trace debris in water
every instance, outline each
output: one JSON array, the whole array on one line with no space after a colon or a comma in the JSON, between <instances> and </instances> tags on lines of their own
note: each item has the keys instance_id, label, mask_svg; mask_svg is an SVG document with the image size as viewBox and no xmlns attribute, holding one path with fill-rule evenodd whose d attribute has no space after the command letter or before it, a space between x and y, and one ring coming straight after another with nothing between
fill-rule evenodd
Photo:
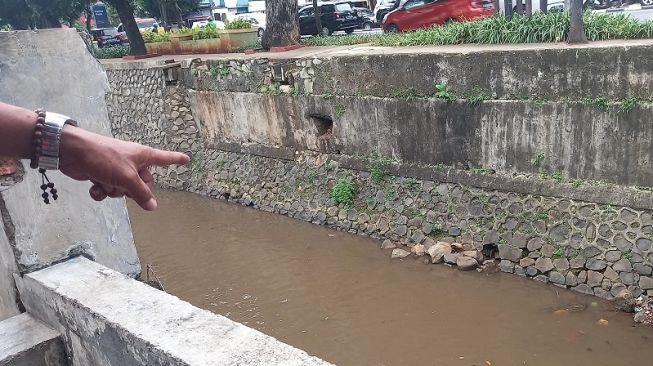
<instances>
[{"instance_id":1,"label":"debris in water","mask_svg":"<svg viewBox=\"0 0 653 366\"><path fill-rule=\"evenodd\" d=\"M280 303L287 303L288 301L288 299L283 299L285 300L281 300Z\"/></svg>"},{"instance_id":2,"label":"debris in water","mask_svg":"<svg viewBox=\"0 0 653 366\"><path fill-rule=\"evenodd\" d=\"M597 324L603 326L607 326L609 322L607 321L609 320L603 319L599 319L597 322Z\"/></svg>"},{"instance_id":3,"label":"debris in water","mask_svg":"<svg viewBox=\"0 0 653 366\"><path fill-rule=\"evenodd\" d=\"M492 363L491 362L486 360L485 363L485 365L490 366L492 366Z\"/></svg>"},{"instance_id":4,"label":"debris in water","mask_svg":"<svg viewBox=\"0 0 653 366\"><path fill-rule=\"evenodd\" d=\"M568 309L558 309L558 310L553 311L554 315L560 316L562 315L566 315L570 312L569 311Z\"/></svg>"}]
</instances>

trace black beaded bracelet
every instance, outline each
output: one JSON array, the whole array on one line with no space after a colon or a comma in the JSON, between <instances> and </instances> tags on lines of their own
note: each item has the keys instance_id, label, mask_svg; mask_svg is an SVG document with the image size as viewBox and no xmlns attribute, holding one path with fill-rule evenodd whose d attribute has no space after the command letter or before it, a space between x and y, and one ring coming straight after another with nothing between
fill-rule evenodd
<instances>
[{"instance_id":1,"label":"black beaded bracelet","mask_svg":"<svg viewBox=\"0 0 653 366\"><path fill-rule=\"evenodd\" d=\"M40 187L43 192L41 195L45 204L50 204L50 194L54 200L58 199L57 189L54 188L54 183L50 181L46 174L46 169L39 168L39 160L42 150L47 147L44 146L43 133L45 125L46 112L42 109L34 111L37 115L37 120L34 133L34 138L33 142L34 146L34 152L30 161L30 167L33 169L38 169L38 171L41 175L42 183ZM49 194L46 189L51 189Z\"/></svg>"}]
</instances>

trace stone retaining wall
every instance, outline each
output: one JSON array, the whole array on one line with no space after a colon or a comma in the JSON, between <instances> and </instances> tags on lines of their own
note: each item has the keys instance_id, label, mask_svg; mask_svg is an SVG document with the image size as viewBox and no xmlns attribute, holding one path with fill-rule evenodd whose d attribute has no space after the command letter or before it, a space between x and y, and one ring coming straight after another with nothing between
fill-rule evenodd
<instances>
[{"instance_id":1,"label":"stone retaining wall","mask_svg":"<svg viewBox=\"0 0 653 366\"><path fill-rule=\"evenodd\" d=\"M193 154L192 166L172 169L157 168L154 173L157 183L164 187L191 191L381 240L383 248L394 249L393 256L422 256L430 262L456 264L470 268L495 260L501 270L607 299L653 295L653 194L649 189L614 185L598 181L573 183L551 175L542 176L486 169L461 169L440 164L426 165L408 161L401 162L368 155L324 154L311 147L300 149L282 137L276 142L251 140L227 141L218 139L201 116L215 112L208 110L212 103L196 104L197 94L207 90L194 90L186 79L166 86L162 75L143 69L127 71L123 65L119 70L107 69L112 88L107 96L114 135ZM270 96L262 99L252 95L241 107L248 111L260 108L256 103L279 106L283 100L293 103L293 96ZM336 204L331 191L338 181L349 183L354 191L352 204ZM141 114L137 124L131 116L140 111L141 87L143 95L161 95L150 102L156 112ZM223 92L212 95L214 103L232 103L244 93ZM240 123L236 114L223 113L216 117L223 126ZM280 113L289 132L298 126L293 120L293 113ZM246 130L254 136L256 128L265 128L266 118ZM329 143L328 133L313 143ZM302 134L293 133L294 142ZM270 114L279 112L270 106ZM149 84L148 78L159 78Z\"/></svg>"}]
</instances>

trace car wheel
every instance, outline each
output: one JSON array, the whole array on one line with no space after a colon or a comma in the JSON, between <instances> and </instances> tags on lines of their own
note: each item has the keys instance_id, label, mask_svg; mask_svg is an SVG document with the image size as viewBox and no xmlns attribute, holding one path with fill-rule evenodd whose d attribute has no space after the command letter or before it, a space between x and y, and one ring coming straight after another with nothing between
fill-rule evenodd
<instances>
[{"instance_id":1,"label":"car wheel","mask_svg":"<svg viewBox=\"0 0 653 366\"><path fill-rule=\"evenodd\" d=\"M446 18L444 25L448 25L456 22L457 21L453 18L448 18L447 20Z\"/></svg>"},{"instance_id":2,"label":"car wheel","mask_svg":"<svg viewBox=\"0 0 653 366\"><path fill-rule=\"evenodd\" d=\"M262 38L264 33L264 29L263 28L259 28L257 32L257 34L258 38Z\"/></svg>"},{"instance_id":3,"label":"car wheel","mask_svg":"<svg viewBox=\"0 0 653 366\"><path fill-rule=\"evenodd\" d=\"M324 36L329 36L333 33L332 32L328 27L324 26L323 26L321 30L321 35Z\"/></svg>"},{"instance_id":4,"label":"car wheel","mask_svg":"<svg viewBox=\"0 0 653 366\"><path fill-rule=\"evenodd\" d=\"M371 30L372 28L372 23L370 22L365 22L362 27L362 29L367 30ZM650 0L652 1L653 1L653 0Z\"/></svg>"},{"instance_id":5,"label":"car wheel","mask_svg":"<svg viewBox=\"0 0 653 366\"><path fill-rule=\"evenodd\" d=\"M351 34L353 33L355 29L353 28L349 28L344 30L346 34Z\"/></svg>"},{"instance_id":6,"label":"car wheel","mask_svg":"<svg viewBox=\"0 0 653 366\"><path fill-rule=\"evenodd\" d=\"M653 0L640 0L641 5L644 6L653 6Z\"/></svg>"},{"instance_id":7,"label":"car wheel","mask_svg":"<svg viewBox=\"0 0 653 366\"><path fill-rule=\"evenodd\" d=\"M391 24L387 26L385 31L388 33L396 33L400 32L400 30L397 25L393 24Z\"/></svg>"}]
</instances>

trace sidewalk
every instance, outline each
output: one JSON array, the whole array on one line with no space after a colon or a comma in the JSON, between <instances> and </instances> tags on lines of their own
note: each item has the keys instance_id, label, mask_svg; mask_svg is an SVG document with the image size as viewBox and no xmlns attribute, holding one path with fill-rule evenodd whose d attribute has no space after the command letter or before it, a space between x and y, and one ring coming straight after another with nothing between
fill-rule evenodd
<instances>
[{"instance_id":1,"label":"sidewalk","mask_svg":"<svg viewBox=\"0 0 653 366\"><path fill-rule=\"evenodd\" d=\"M117 59L98 60L103 64L110 64L136 62L157 63L172 59L179 61L199 58L203 60L225 59L232 60L242 60L263 58L274 59L300 59L317 57L322 58L345 56L362 56L396 54L417 54L438 53L463 54L485 52L554 49L572 49L647 46L653 46L653 39L643 39L639 40L620 40L598 41L580 45L570 45L564 42L556 43L499 44L495 45L475 44L396 47L371 46L366 44L343 46L305 47L291 51L275 53L265 52L258 52L249 56L242 53L212 54L177 55L167 55L132 61Z\"/></svg>"}]
</instances>

